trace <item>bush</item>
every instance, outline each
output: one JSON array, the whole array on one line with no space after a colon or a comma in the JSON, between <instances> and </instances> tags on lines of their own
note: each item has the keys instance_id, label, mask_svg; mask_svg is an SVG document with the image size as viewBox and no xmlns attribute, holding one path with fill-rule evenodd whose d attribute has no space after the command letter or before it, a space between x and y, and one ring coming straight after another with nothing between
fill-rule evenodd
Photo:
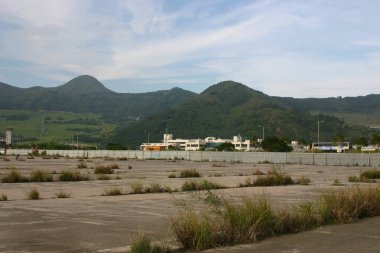
<instances>
[{"instance_id":1,"label":"bush","mask_svg":"<svg viewBox=\"0 0 380 253\"><path fill-rule=\"evenodd\" d=\"M200 173L195 169L187 169L180 172L180 177L183 178L190 178L201 177Z\"/></svg>"},{"instance_id":2,"label":"bush","mask_svg":"<svg viewBox=\"0 0 380 253\"><path fill-rule=\"evenodd\" d=\"M95 174L113 174L114 172L114 168L113 170L112 166L106 166L100 165L96 167L95 170Z\"/></svg>"},{"instance_id":3,"label":"bush","mask_svg":"<svg viewBox=\"0 0 380 253\"><path fill-rule=\"evenodd\" d=\"M52 182L53 180L53 176L46 171L42 170L35 170L31 172L30 181L33 182Z\"/></svg>"},{"instance_id":4,"label":"bush","mask_svg":"<svg viewBox=\"0 0 380 253\"><path fill-rule=\"evenodd\" d=\"M15 183L28 182L28 179L22 176L20 172L17 169L13 168L10 171L2 176L1 181L3 183Z\"/></svg>"},{"instance_id":5,"label":"bush","mask_svg":"<svg viewBox=\"0 0 380 253\"><path fill-rule=\"evenodd\" d=\"M205 180L201 181L187 181L182 185L181 190L184 191L197 191L206 190L219 189L223 189L227 187Z\"/></svg>"},{"instance_id":6,"label":"bush","mask_svg":"<svg viewBox=\"0 0 380 253\"><path fill-rule=\"evenodd\" d=\"M85 176L80 174L79 172L75 172L67 170L68 171L62 171L59 177L59 180L62 181L85 181L89 179L89 178Z\"/></svg>"},{"instance_id":7,"label":"bush","mask_svg":"<svg viewBox=\"0 0 380 253\"><path fill-rule=\"evenodd\" d=\"M30 200L36 200L40 199L40 194L38 190L36 189L38 188L32 188L27 194L27 198Z\"/></svg>"}]
</instances>

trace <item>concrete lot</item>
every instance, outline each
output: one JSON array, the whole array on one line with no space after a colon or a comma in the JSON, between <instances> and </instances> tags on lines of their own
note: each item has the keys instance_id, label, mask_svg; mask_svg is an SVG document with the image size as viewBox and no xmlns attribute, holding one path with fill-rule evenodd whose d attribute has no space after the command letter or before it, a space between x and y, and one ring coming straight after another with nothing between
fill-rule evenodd
<instances>
[{"instance_id":1,"label":"concrete lot","mask_svg":"<svg viewBox=\"0 0 380 253\"><path fill-rule=\"evenodd\" d=\"M178 210L177 204L183 200L188 201L192 199L189 193L162 193L114 196L101 196L105 190L117 186L128 192L132 183L140 182L147 186L152 182L178 189L186 179L168 178L168 174L188 168L196 168L202 175L204 179L232 187L244 182L247 176L253 177L252 173L256 170L266 172L272 169L273 165L267 164L252 164L149 160L144 161L128 160L115 160L93 159L83 161L88 168L77 170L93 179L89 181L73 182L24 183L0 183L0 194L6 194L9 200L0 202L0 252L125 252L132 239L139 230L145 230L153 239L173 241L168 224L168 217L176 214ZM368 242L368 250L359 252L378 252L380 239L380 219L376 218L351 225L327 227L296 235L288 235L266 240L261 243L230 248L213 250L210 252L250 252L258 247L259 252L351 252L347 249L357 249L353 246L344 248L343 242L351 243ZM312 166L300 165L283 165L280 169L295 178L305 176L311 179L311 184L307 186L290 186L223 189L216 192L224 195L237 196L243 195L268 194L274 205L281 206L288 205L296 201L311 199L321 192L331 189L352 186L347 181L348 176L358 176L363 167ZM62 170L77 168L78 159L44 159L40 158L16 160L12 156L10 161L1 161L0 173L5 174L11 167L15 167L24 175L29 175L33 169L41 169L51 172L56 179ZM120 168L110 177L114 178L119 174L120 180L98 180L90 167L100 165L118 164ZM42 200L27 200L26 193L35 186L41 194ZM61 190L70 193L72 197L65 199L58 199L54 195ZM320 251L309 251L306 242L321 246ZM345 186L332 186L335 179L339 179ZM321 247L327 243L326 248Z\"/></svg>"}]
</instances>

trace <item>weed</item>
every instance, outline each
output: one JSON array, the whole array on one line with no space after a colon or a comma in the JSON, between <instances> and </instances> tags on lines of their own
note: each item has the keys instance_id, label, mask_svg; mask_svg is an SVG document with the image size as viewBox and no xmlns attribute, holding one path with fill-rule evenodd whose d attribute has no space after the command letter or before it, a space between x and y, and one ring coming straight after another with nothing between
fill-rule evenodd
<instances>
[{"instance_id":1,"label":"weed","mask_svg":"<svg viewBox=\"0 0 380 253\"><path fill-rule=\"evenodd\" d=\"M206 190L219 189L223 189L227 187L205 180L201 181L187 181L182 185L181 190L184 191L197 191Z\"/></svg>"},{"instance_id":2,"label":"weed","mask_svg":"<svg viewBox=\"0 0 380 253\"><path fill-rule=\"evenodd\" d=\"M122 195L122 191L121 189L116 187L111 187L113 188L107 189L105 190L103 195L107 196L111 196Z\"/></svg>"},{"instance_id":3,"label":"weed","mask_svg":"<svg viewBox=\"0 0 380 253\"><path fill-rule=\"evenodd\" d=\"M295 184L304 185L309 185L311 181L310 179L304 176L301 177L295 181Z\"/></svg>"},{"instance_id":4,"label":"weed","mask_svg":"<svg viewBox=\"0 0 380 253\"><path fill-rule=\"evenodd\" d=\"M132 242L130 253L172 253L173 251L168 245L158 244L152 244L150 239L145 233L140 231L137 236Z\"/></svg>"},{"instance_id":5,"label":"weed","mask_svg":"<svg viewBox=\"0 0 380 253\"><path fill-rule=\"evenodd\" d=\"M0 201L8 201L8 199L7 195L3 194L1 194L0 199Z\"/></svg>"},{"instance_id":6,"label":"weed","mask_svg":"<svg viewBox=\"0 0 380 253\"><path fill-rule=\"evenodd\" d=\"M332 185L335 186L343 186L342 181L341 183L340 179L335 179Z\"/></svg>"},{"instance_id":7,"label":"weed","mask_svg":"<svg viewBox=\"0 0 380 253\"><path fill-rule=\"evenodd\" d=\"M174 173L170 173L168 177L169 178L177 178L177 175Z\"/></svg>"},{"instance_id":8,"label":"weed","mask_svg":"<svg viewBox=\"0 0 380 253\"><path fill-rule=\"evenodd\" d=\"M96 167L95 170L95 174L113 174L114 172L114 168L113 170L112 166L109 165L107 166L100 165Z\"/></svg>"},{"instance_id":9,"label":"weed","mask_svg":"<svg viewBox=\"0 0 380 253\"><path fill-rule=\"evenodd\" d=\"M70 198L71 196L71 194L69 193L64 192L62 189L54 195L58 198Z\"/></svg>"},{"instance_id":10,"label":"weed","mask_svg":"<svg viewBox=\"0 0 380 253\"><path fill-rule=\"evenodd\" d=\"M131 165L128 165L128 168L129 170L133 168L132 167Z\"/></svg>"},{"instance_id":11,"label":"weed","mask_svg":"<svg viewBox=\"0 0 380 253\"><path fill-rule=\"evenodd\" d=\"M150 186L145 188L144 192L147 193L157 193L164 192L164 187L163 189L159 183L153 183L151 184L150 185Z\"/></svg>"},{"instance_id":12,"label":"weed","mask_svg":"<svg viewBox=\"0 0 380 253\"><path fill-rule=\"evenodd\" d=\"M290 176L277 173L271 173L273 174L269 174L266 176L260 176L255 179L253 179L247 178L245 183L238 186L242 187L250 187L255 186L253 187L260 186L271 186L290 185L296 183Z\"/></svg>"},{"instance_id":13,"label":"weed","mask_svg":"<svg viewBox=\"0 0 380 253\"><path fill-rule=\"evenodd\" d=\"M132 184L131 185L132 193L135 194L140 194L144 193L144 188L142 183L140 182L136 182Z\"/></svg>"},{"instance_id":14,"label":"weed","mask_svg":"<svg viewBox=\"0 0 380 253\"><path fill-rule=\"evenodd\" d=\"M370 171L365 171L360 174L361 179L363 177L364 177L368 179L380 179L380 170L368 170Z\"/></svg>"},{"instance_id":15,"label":"weed","mask_svg":"<svg viewBox=\"0 0 380 253\"><path fill-rule=\"evenodd\" d=\"M14 183L27 182L28 180L27 178L22 176L21 174L17 169L13 168L10 171L2 176L1 181L3 183Z\"/></svg>"},{"instance_id":16,"label":"weed","mask_svg":"<svg viewBox=\"0 0 380 253\"><path fill-rule=\"evenodd\" d=\"M200 173L195 169L185 169L180 172L180 177L183 178L190 178L201 177Z\"/></svg>"},{"instance_id":17,"label":"weed","mask_svg":"<svg viewBox=\"0 0 380 253\"><path fill-rule=\"evenodd\" d=\"M52 182L53 180L53 176L46 171L42 170L34 170L31 172L30 181L33 182Z\"/></svg>"},{"instance_id":18,"label":"weed","mask_svg":"<svg viewBox=\"0 0 380 253\"><path fill-rule=\"evenodd\" d=\"M170 226L175 236L176 240L182 244L185 250L202 250L213 247L241 243L254 242L272 236L288 233L293 233L308 230L323 225L340 223L350 223L360 218L378 216L380 215L380 187L374 188L354 188L333 192L324 193L318 197L315 201L303 202L294 205L293 209L275 211L271 206L267 198L264 196L254 199L243 197L238 201L219 197L219 201L214 204L210 202L202 206L201 211L196 212L195 209L187 206L180 210L179 215L170 219Z\"/></svg>"},{"instance_id":19,"label":"weed","mask_svg":"<svg viewBox=\"0 0 380 253\"><path fill-rule=\"evenodd\" d=\"M77 172L66 170L67 171L62 171L59 177L59 180L62 181L84 181L89 180L89 178L83 175L82 175L78 172Z\"/></svg>"},{"instance_id":20,"label":"weed","mask_svg":"<svg viewBox=\"0 0 380 253\"><path fill-rule=\"evenodd\" d=\"M27 194L27 198L30 200L36 200L40 199L40 194L37 188L32 188Z\"/></svg>"},{"instance_id":21,"label":"weed","mask_svg":"<svg viewBox=\"0 0 380 253\"><path fill-rule=\"evenodd\" d=\"M84 159L81 159L77 166L78 169L82 169L87 168L87 164L82 160Z\"/></svg>"},{"instance_id":22,"label":"weed","mask_svg":"<svg viewBox=\"0 0 380 253\"><path fill-rule=\"evenodd\" d=\"M258 169L257 169L251 173L253 174L251 175L265 175L265 173Z\"/></svg>"},{"instance_id":23,"label":"weed","mask_svg":"<svg viewBox=\"0 0 380 253\"><path fill-rule=\"evenodd\" d=\"M227 166L219 163L214 163L210 166L213 167L225 167Z\"/></svg>"},{"instance_id":24,"label":"weed","mask_svg":"<svg viewBox=\"0 0 380 253\"><path fill-rule=\"evenodd\" d=\"M97 176L97 180L110 180L110 177L108 175L104 174L100 174L98 175Z\"/></svg>"}]
</instances>

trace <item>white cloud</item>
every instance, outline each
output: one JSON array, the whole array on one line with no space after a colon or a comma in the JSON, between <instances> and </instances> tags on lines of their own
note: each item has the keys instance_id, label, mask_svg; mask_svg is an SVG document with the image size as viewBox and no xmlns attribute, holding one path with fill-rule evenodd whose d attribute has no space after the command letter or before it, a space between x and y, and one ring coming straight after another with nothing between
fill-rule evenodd
<instances>
[{"instance_id":1,"label":"white cloud","mask_svg":"<svg viewBox=\"0 0 380 253\"><path fill-rule=\"evenodd\" d=\"M16 1L0 0L0 36L7 39L0 41L0 59L29 63L18 66L17 73L23 73L47 79L65 81L79 74L91 74L103 80L137 79L156 83L185 83L191 83L202 88L222 80L240 81L273 95L300 96L321 96L344 95L366 92L377 92L376 84L379 79L379 31L380 19L377 14L380 9L375 0L357 1L282 1L278 0L258 1L193 1L175 2L160 0L127 1L115 0L105 2L86 0L20 0ZM0 71L10 71L2 64Z\"/></svg>"}]
</instances>

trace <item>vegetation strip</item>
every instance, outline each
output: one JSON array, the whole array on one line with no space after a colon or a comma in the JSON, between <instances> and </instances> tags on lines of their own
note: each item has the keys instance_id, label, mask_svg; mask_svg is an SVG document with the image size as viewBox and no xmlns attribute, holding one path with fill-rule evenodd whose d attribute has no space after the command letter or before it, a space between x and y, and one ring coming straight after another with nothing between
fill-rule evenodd
<instances>
[{"instance_id":1,"label":"vegetation strip","mask_svg":"<svg viewBox=\"0 0 380 253\"><path fill-rule=\"evenodd\" d=\"M276 211L272 208L268 200L265 196L253 199L247 197L243 197L237 202L231 199L216 196L209 192L213 196L205 198L206 203L200 212L195 211L194 208L187 207L180 211L178 216L170 219L170 225L177 241L183 246L184 250L204 250L210 248L241 243L255 242L272 236L289 233L295 233L315 228L323 225L351 223L358 219L380 215L380 187L372 188L359 188L357 187L344 190L324 193L317 197L315 201L302 202L295 205L292 209Z\"/></svg>"}]
</instances>

